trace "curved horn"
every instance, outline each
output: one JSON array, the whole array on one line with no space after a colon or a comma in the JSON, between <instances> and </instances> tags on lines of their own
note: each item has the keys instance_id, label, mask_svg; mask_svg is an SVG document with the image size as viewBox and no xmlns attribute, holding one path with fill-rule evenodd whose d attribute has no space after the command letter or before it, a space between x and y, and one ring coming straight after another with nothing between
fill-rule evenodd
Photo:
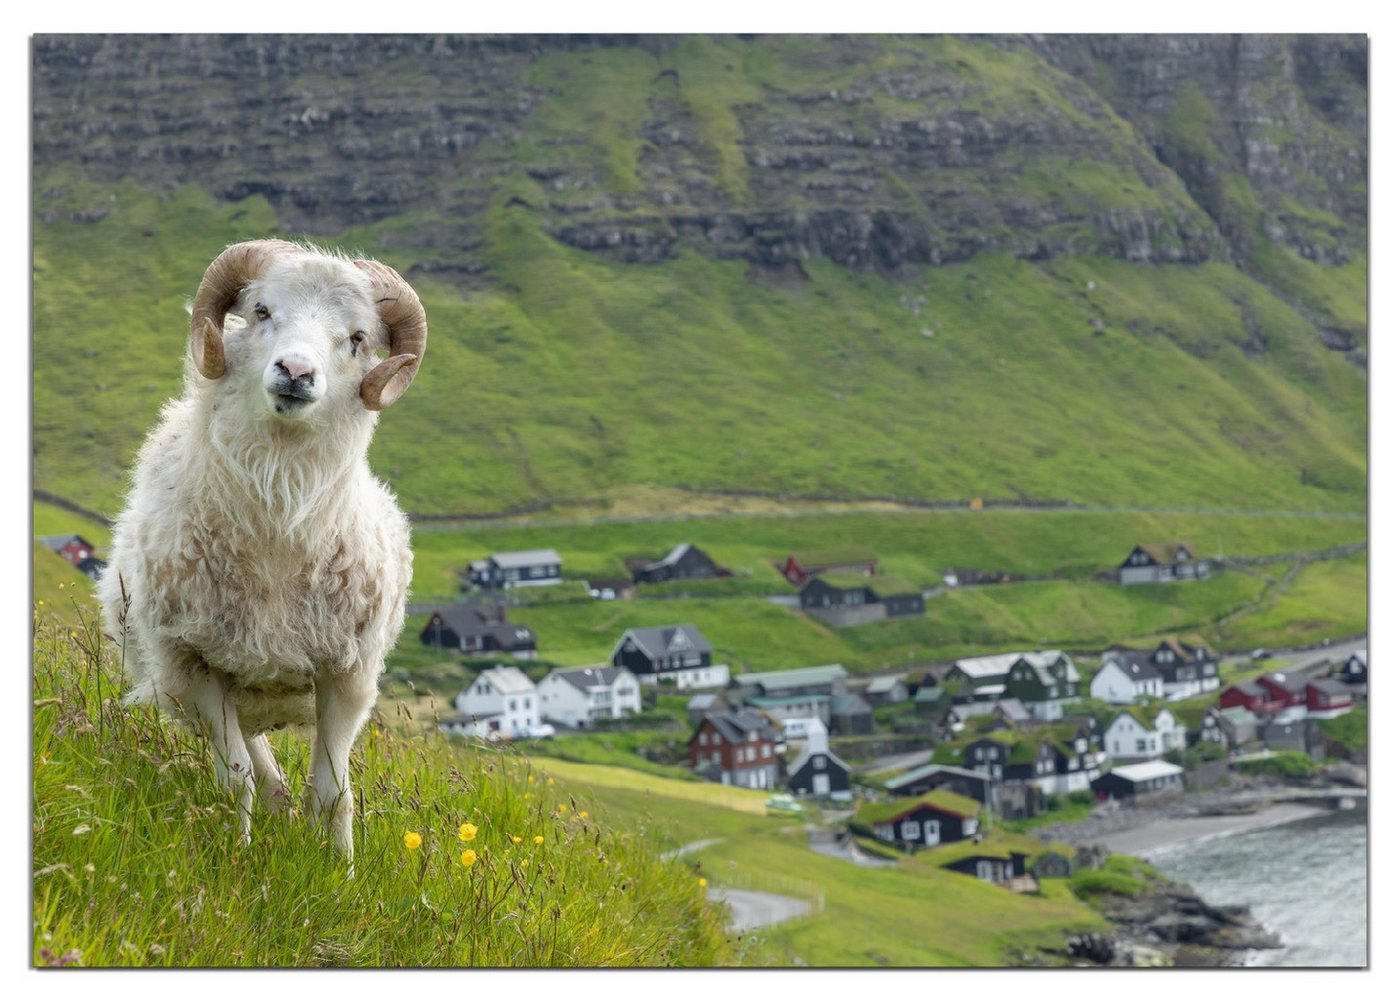
<instances>
[{"instance_id":1,"label":"curved horn","mask_svg":"<svg viewBox=\"0 0 1400 1000\"><path fill-rule=\"evenodd\" d=\"M353 263L369 275L372 285L372 294L381 319L389 330L389 356L363 377L360 393L365 406L371 410L382 410L393 404L407 389L416 375L426 349L427 323L424 309L416 293L392 267L373 260L357 260Z\"/></svg>"},{"instance_id":2,"label":"curved horn","mask_svg":"<svg viewBox=\"0 0 1400 1000\"><path fill-rule=\"evenodd\" d=\"M223 342L223 326L225 317L242 289L250 282L262 274L273 257L286 252L300 250L295 244L280 240L259 240L240 243L227 248L207 267L195 297L191 317L189 349L196 368L204 377L212 380L221 378L226 370Z\"/></svg>"}]
</instances>

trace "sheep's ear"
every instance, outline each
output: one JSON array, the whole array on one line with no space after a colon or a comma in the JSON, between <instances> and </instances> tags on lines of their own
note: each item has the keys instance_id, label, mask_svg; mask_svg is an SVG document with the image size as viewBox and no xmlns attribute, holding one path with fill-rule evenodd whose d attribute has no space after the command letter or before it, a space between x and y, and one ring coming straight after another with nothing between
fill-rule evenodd
<instances>
[{"instance_id":1,"label":"sheep's ear","mask_svg":"<svg viewBox=\"0 0 1400 1000\"><path fill-rule=\"evenodd\" d=\"M192 337L190 343L191 356L197 370L207 379L217 380L225 374L227 367L222 335L210 318L205 316L200 336Z\"/></svg>"}]
</instances>

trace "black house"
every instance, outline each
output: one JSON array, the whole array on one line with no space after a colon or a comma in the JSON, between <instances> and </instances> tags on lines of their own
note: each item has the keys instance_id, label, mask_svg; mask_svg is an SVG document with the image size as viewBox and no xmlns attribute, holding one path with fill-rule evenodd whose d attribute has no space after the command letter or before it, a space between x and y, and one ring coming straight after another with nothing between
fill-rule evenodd
<instances>
[{"instance_id":1,"label":"black house","mask_svg":"<svg viewBox=\"0 0 1400 1000\"><path fill-rule=\"evenodd\" d=\"M892 795L903 797L919 796L940 789L952 792L980 803L991 803L993 780L985 773L948 765L924 765L885 781L885 789Z\"/></svg>"},{"instance_id":2,"label":"black house","mask_svg":"<svg viewBox=\"0 0 1400 1000\"><path fill-rule=\"evenodd\" d=\"M1339 680L1349 684L1368 684L1368 650L1361 650L1351 654L1342 665L1337 676Z\"/></svg>"},{"instance_id":3,"label":"black house","mask_svg":"<svg viewBox=\"0 0 1400 1000\"><path fill-rule=\"evenodd\" d=\"M883 604L888 617L920 615L925 611L924 599L919 588L897 577L885 576L868 576L858 573L835 573L809 578L799 592L800 607L807 610Z\"/></svg>"},{"instance_id":4,"label":"black house","mask_svg":"<svg viewBox=\"0 0 1400 1000\"><path fill-rule=\"evenodd\" d=\"M503 652L522 659L533 658L537 649L536 636L527 626L509 624L501 612L482 611L474 607L461 605L434 609L420 635L420 641L425 645L438 647L463 653L480 652Z\"/></svg>"},{"instance_id":5,"label":"black house","mask_svg":"<svg viewBox=\"0 0 1400 1000\"><path fill-rule=\"evenodd\" d=\"M466 585L489 589L505 589L514 587L558 584L562 578L562 559L554 548L496 553L485 559L473 561L466 576Z\"/></svg>"},{"instance_id":6,"label":"black house","mask_svg":"<svg viewBox=\"0 0 1400 1000\"><path fill-rule=\"evenodd\" d=\"M659 583L671 580L711 578L728 574L700 549L688 543L680 543L660 560L635 567L632 574L634 582Z\"/></svg>"},{"instance_id":7,"label":"black house","mask_svg":"<svg viewBox=\"0 0 1400 1000\"><path fill-rule=\"evenodd\" d=\"M1018 851L993 852L970 854L941 866L995 884L1001 884L1026 874L1026 860L1028 855Z\"/></svg>"},{"instance_id":8,"label":"black house","mask_svg":"<svg viewBox=\"0 0 1400 1000\"><path fill-rule=\"evenodd\" d=\"M805 751L788 766L789 775L787 785L793 793L801 797L829 798L840 801L848 801L852 798L849 765L827 749Z\"/></svg>"}]
</instances>

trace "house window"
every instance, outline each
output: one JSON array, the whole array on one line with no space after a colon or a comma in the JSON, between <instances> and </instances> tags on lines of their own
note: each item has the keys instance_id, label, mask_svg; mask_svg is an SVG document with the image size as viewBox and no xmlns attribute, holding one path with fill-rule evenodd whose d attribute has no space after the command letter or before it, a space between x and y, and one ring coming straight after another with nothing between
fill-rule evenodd
<instances>
[{"instance_id":1,"label":"house window","mask_svg":"<svg viewBox=\"0 0 1400 1000\"><path fill-rule=\"evenodd\" d=\"M993 881L993 873L991 861L978 861L976 866L977 870L977 877L982 880Z\"/></svg>"},{"instance_id":2,"label":"house window","mask_svg":"<svg viewBox=\"0 0 1400 1000\"><path fill-rule=\"evenodd\" d=\"M714 764L721 764L721 753L717 750L712 752L711 759Z\"/></svg>"},{"instance_id":3,"label":"house window","mask_svg":"<svg viewBox=\"0 0 1400 1000\"><path fill-rule=\"evenodd\" d=\"M508 703L508 707L509 711L515 711L517 707L517 703L514 699L510 699Z\"/></svg>"},{"instance_id":4,"label":"house window","mask_svg":"<svg viewBox=\"0 0 1400 1000\"><path fill-rule=\"evenodd\" d=\"M920 833L919 822L911 820L906 820L901 825L900 838L907 841L918 841Z\"/></svg>"},{"instance_id":5,"label":"house window","mask_svg":"<svg viewBox=\"0 0 1400 1000\"><path fill-rule=\"evenodd\" d=\"M984 748L980 747L975 747L973 751L973 758L977 761L982 761L984 758Z\"/></svg>"},{"instance_id":6,"label":"house window","mask_svg":"<svg viewBox=\"0 0 1400 1000\"><path fill-rule=\"evenodd\" d=\"M818 756L820 757L814 757L812 761L814 770L824 770L826 767L826 758Z\"/></svg>"},{"instance_id":7,"label":"house window","mask_svg":"<svg viewBox=\"0 0 1400 1000\"><path fill-rule=\"evenodd\" d=\"M703 747L708 744L708 734L703 731L699 735L699 745Z\"/></svg>"},{"instance_id":8,"label":"house window","mask_svg":"<svg viewBox=\"0 0 1400 1000\"><path fill-rule=\"evenodd\" d=\"M762 758L766 759L771 756L771 749L766 743L761 746L761 754Z\"/></svg>"},{"instance_id":9,"label":"house window","mask_svg":"<svg viewBox=\"0 0 1400 1000\"><path fill-rule=\"evenodd\" d=\"M1145 752L1147 749L1147 741L1143 739L1138 739L1136 742L1136 750L1139 752Z\"/></svg>"}]
</instances>

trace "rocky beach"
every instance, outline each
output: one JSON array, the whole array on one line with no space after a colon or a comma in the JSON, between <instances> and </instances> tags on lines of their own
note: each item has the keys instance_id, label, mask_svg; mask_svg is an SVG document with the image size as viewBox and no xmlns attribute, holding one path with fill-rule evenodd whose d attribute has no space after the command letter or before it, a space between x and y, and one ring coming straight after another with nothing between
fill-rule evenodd
<instances>
[{"instance_id":1,"label":"rocky beach","mask_svg":"<svg viewBox=\"0 0 1400 1000\"><path fill-rule=\"evenodd\" d=\"M1365 787L1366 769L1345 765L1329 768L1306 783L1286 783L1236 778L1228 788L1182 795L1131 805L1105 803L1081 822L1044 827L1036 832L1045 840L1075 844L1084 863L1095 864L1108 854L1132 854L1150 861L1185 844L1238 835L1327 816L1333 811L1316 804L1286 800L1301 787ZM1278 931L1262 922L1248 905L1208 903L1196 886L1167 880L1136 896L1101 895L1095 905L1116 926L1112 934L1087 934L1071 940L1067 949L1072 958L1088 965L1121 966L1223 967L1262 964L1256 956L1286 946Z\"/></svg>"}]
</instances>

